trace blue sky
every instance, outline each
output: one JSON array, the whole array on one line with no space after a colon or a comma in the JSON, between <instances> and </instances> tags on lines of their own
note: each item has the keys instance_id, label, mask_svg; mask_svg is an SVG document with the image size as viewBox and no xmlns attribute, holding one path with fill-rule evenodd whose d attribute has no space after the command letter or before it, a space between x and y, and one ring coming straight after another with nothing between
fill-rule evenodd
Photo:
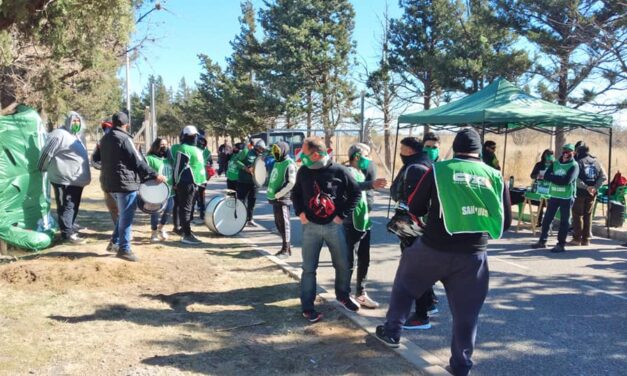
<instances>
[{"instance_id":1,"label":"blue sky","mask_svg":"<svg viewBox=\"0 0 627 376\"><path fill-rule=\"evenodd\" d=\"M238 18L241 13L240 0L168 0L163 4L171 13L164 11L154 12L138 26L139 35L148 30L159 39L144 49L141 56L133 63L131 75L131 91L140 92L145 85L150 74L161 75L164 79L166 85L176 88L181 78L185 77L188 83L195 82L198 78L201 71L196 54L203 53L222 65L233 50L229 43L239 32ZM364 60L372 65L376 65L377 47L377 39L381 29L381 19L386 6L386 0L353 0L356 14L354 38L357 43L357 58L360 63ZM388 0L390 17L397 17L402 14L397 0ZM264 4L262 0L252 0L257 10Z\"/></svg>"}]
</instances>

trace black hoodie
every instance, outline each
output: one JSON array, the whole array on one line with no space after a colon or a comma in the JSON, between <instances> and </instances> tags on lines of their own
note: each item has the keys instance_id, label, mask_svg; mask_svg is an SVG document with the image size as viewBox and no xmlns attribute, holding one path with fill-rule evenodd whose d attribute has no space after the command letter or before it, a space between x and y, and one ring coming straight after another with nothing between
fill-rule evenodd
<instances>
[{"instance_id":1,"label":"black hoodie","mask_svg":"<svg viewBox=\"0 0 627 376\"><path fill-rule=\"evenodd\" d=\"M403 165L393 182L390 188L390 192L391 196L394 201L407 203L409 197L424 174L431 168L432 162L423 152L419 152L410 156L406 164Z\"/></svg>"}]
</instances>

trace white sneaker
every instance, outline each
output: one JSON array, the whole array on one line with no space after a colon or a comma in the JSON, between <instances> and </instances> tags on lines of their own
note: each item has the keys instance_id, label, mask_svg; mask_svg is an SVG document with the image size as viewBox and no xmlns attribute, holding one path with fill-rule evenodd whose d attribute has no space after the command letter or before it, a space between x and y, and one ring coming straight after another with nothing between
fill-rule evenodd
<instances>
[{"instance_id":1,"label":"white sneaker","mask_svg":"<svg viewBox=\"0 0 627 376\"><path fill-rule=\"evenodd\" d=\"M113 253L117 253L119 250L119 246L110 241L106 249L106 251Z\"/></svg>"},{"instance_id":2,"label":"white sneaker","mask_svg":"<svg viewBox=\"0 0 627 376\"><path fill-rule=\"evenodd\" d=\"M161 240L159 236L159 231L157 230L153 230L152 233L151 238L151 242L159 242Z\"/></svg>"},{"instance_id":3,"label":"white sneaker","mask_svg":"<svg viewBox=\"0 0 627 376\"><path fill-rule=\"evenodd\" d=\"M165 241L166 240L170 237L169 236L168 232L164 229L163 228L159 231L159 235L160 239Z\"/></svg>"},{"instance_id":4,"label":"white sneaker","mask_svg":"<svg viewBox=\"0 0 627 376\"><path fill-rule=\"evenodd\" d=\"M363 294L357 297L356 296L356 300L360 305L360 306L365 308L374 309L378 308L380 306L378 302L375 301L368 296L366 292L363 293Z\"/></svg>"}]
</instances>

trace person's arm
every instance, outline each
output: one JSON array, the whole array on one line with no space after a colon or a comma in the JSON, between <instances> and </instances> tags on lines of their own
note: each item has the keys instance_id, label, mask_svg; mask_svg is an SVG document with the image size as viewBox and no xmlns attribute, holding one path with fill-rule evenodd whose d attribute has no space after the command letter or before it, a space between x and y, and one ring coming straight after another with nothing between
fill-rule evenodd
<instances>
[{"instance_id":1,"label":"person's arm","mask_svg":"<svg viewBox=\"0 0 627 376\"><path fill-rule=\"evenodd\" d=\"M127 154L127 158L129 162L129 167L137 173L138 173L143 181L154 179L157 177L157 173L148 165L140 153L138 152L130 138L126 138L122 146L122 150Z\"/></svg>"},{"instance_id":2,"label":"person's arm","mask_svg":"<svg viewBox=\"0 0 627 376\"><path fill-rule=\"evenodd\" d=\"M540 171L541 164L542 162L535 164L531 173L530 178L536 180L538 176Z\"/></svg>"},{"instance_id":3,"label":"person's arm","mask_svg":"<svg viewBox=\"0 0 627 376\"><path fill-rule=\"evenodd\" d=\"M597 161L594 162L597 166L597 171L599 171L599 174L595 183L595 189L598 191L603 185L607 180L607 175L602 165Z\"/></svg>"},{"instance_id":4,"label":"person's arm","mask_svg":"<svg viewBox=\"0 0 627 376\"><path fill-rule=\"evenodd\" d=\"M411 195L414 191L419 182L428 171L428 169L426 166L418 165L409 166L407 171L405 174L405 181L403 187L402 197L408 202Z\"/></svg>"},{"instance_id":5,"label":"person's arm","mask_svg":"<svg viewBox=\"0 0 627 376\"><path fill-rule=\"evenodd\" d=\"M359 184L359 188L363 191L370 190L374 189L374 184L376 177L376 168L373 161L371 161L371 162L367 169L365 176L365 181L360 183L357 184Z\"/></svg>"},{"instance_id":6,"label":"person's arm","mask_svg":"<svg viewBox=\"0 0 627 376\"><path fill-rule=\"evenodd\" d=\"M359 202L361 198L361 190L358 184L350 172L345 169L345 179L344 177L345 185L345 202L339 209L336 215L342 219L349 217Z\"/></svg>"},{"instance_id":7,"label":"person's arm","mask_svg":"<svg viewBox=\"0 0 627 376\"><path fill-rule=\"evenodd\" d=\"M97 143L94 153L92 155L92 162L95 163L101 163L101 156L100 147L100 143Z\"/></svg>"},{"instance_id":8,"label":"person's arm","mask_svg":"<svg viewBox=\"0 0 627 376\"><path fill-rule=\"evenodd\" d=\"M304 205L302 187L301 188L303 178L302 173L303 169L300 169L297 173L293 189L292 190L292 201L294 208L295 215L299 216L300 214L304 212Z\"/></svg>"},{"instance_id":9,"label":"person's arm","mask_svg":"<svg viewBox=\"0 0 627 376\"><path fill-rule=\"evenodd\" d=\"M417 183L413 191L408 198L409 211L417 217L421 217L427 214L429 209L432 191L435 187L435 177L433 169L431 168L421 176L421 178Z\"/></svg>"},{"instance_id":10,"label":"person's arm","mask_svg":"<svg viewBox=\"0 0 627 376\"><path fill-rule=\"evenodd\" d=\"M554 175L552 169L547 172L548 176L545 176L545 180L546 180L554 184L562 186L566 186L573 183L578 177L579 172L579 168L578 164L574 164L567 172L564 176L558 176Z\"/></svg>"},{"instance_id":11,"label":"person's arm","mask_svg":"<svg viewBox=\"0 0 627 376\"><path fill-rule=\"evenodd\" d=\"M285 186L277 192L275 193L275 197L278 199L283 197L289 193L291 191L295 184L296 178L296 167L294 163L290 163L287 170L287 180Z\"/></svg>"},{"instance_id":12,"label":"person's arm","mask_svg":"<svg viewBox=\"0 0 627 376\"><path fill-rule=\"evenodd\" d=\"M504 223L503 231L507 231L511 226L512 221L511 200L508 184L504 186L502 199L503 203L503 208L504 218L503 225Z\"/></svg>"},{"instance_id":13,"label":"person's arm","mask_svg":"<svg viewBox=\"0 0 627 376\"><path fill-rule=\"evenodd\" d=\"M578 163L579 167L580 166L576 181L576 188L578 189L587 190L589 185L585 184L585 173L584 169L582 169L580 164Z\"/></svg>"},{"instance_id":14,"label":"person's arm","mask_svg":"<svg viewBox=\"0 0 627 376\"><path fill-rule=\"evenodd\" d=\"M41 152L38 162L37 166L38 170L42 172L47 170L49 164L52 159L57 152L59 147L61 143L61 138L54 136L49 136Z\"/></svg>"}]
</instances>

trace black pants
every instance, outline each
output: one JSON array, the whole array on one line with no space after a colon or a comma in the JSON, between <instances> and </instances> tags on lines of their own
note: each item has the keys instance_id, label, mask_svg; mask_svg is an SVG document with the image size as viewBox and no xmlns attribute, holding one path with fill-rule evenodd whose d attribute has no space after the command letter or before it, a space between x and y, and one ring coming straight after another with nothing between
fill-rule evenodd
<instances>
[{"instance_id":1,"label":"black pants","mask_svg":"<svg viewBox=\"0 0 627 376\"><path fill-rule=\"evenodd\" d=\"M237 198L241 200L245 203L247 211L247 221L251 221L253 218L253 212L256 201L256 186L252 183L245 183L237 182Z\"/></svg>"},{"instance_id":2,"label":"black pants","mask_svg":"<svg viewBox=\"0 0 627 376\"><path fill-rule=\"evenodd\" d=\"M205 194L206 186L201 184L198 188L195 201L196 201L200 219L204 220L205 214L205 210L206 206L205 201Z\"/></svg>"},{"instance_id":3,"label":"black pants","mask_svg":"<svg viewBox=\"0 0 627 376\"><path fill-rule=\"evenodd\" d=\"M191 234L191 223L194 206L194 200L197 190L197 186L194 184L178 184L176 188L176 201L178 204L178 217L183 235L187 236Z\"/></svg>"},{"instance_id":4,"label":"black pants","mask_svg":"<svg viewBox=\"0 0 627 376\"><path fill-rule=\"evenodd\" d=\"M421 295L415 299L415 314L418 319L423 320L428 319L428 311L435 303L437 299L432 286L431 286ZM404 252L405 248L410 246L411 244L420 242L420 239L418 239L404 247L401 242L401 252Z\"/></svg>"},{"instance_id":5,"label":"black pants","mask_svg":"<svg viewBox=\"0 0 627 376\"><path fill-rule=\"evenodd\" d=\"M570 223L569 223L571 211L573 205L574 199L568 199L550 198L548 202L546 213L543 219L541 235L539 240L546 243L550 227L552 222L555 217L558 210L560 211L560 225L558 235L558 244L565 245Z\"/></svg>"},{"instance_id":6,"label":"black pants","mask_svg":"<svg viewBox=\"0 0 627 376\"><path fill-rule=\"evenodd\" d=\"M354 228L353 222L347 222L344 225L348 250L348 261L351 278L355 267L355 254L357 254L356 296L363 294L365 287L365 282L369 266L370 258L370 230L366 231L360 231Z\"/></svg>"},{"instance_id":7,"label":"black pants","mask_svg":"<svg viewBox=\"0 0 627 376\"><path fill-rule=\"evenodd\" d=\"M273 209L274 219L276 227L281 236L282 240L282 249L290 249L291 236L290 217L290 206L280 201L276 200L272 200L271 202Z\"/></svg>"},{"instance_id":8,"label":"black pants","mask_svg":"<svg viewBox=\"0 0 627 376\"><path fill-rule=\"evenodd\" d=\"M237 189L237 181L233 180L228 180L227 178L227 189L228 189L236 191Z\"/></svg>"},{"instance_id":9,"label":"black pants","mask_svg":"<svg viewBox=\"0 0 627 376\"><path fill-rule=\"evenodd\" d=\"M61 232L62 238L67 239L74 234L73 228L78 212L83 191L83 187L59 185L52 182L53 189L55 194L55 199L57 208L58 220Z\"/></svg>"},{"instance_id":10,"label":"black pants","mask_svg":"<svg viewBox=\"0 0 627 376\"><path fill-rule=\"evenodd\" d=\"M588 241L591 235L591 229L592 211L596 196L591 196L586 192L578 192L577 196L574 202L572 209L573 221L572 219L573 233L573 239L579 241Z\"/></svg>"}]
</instances>

